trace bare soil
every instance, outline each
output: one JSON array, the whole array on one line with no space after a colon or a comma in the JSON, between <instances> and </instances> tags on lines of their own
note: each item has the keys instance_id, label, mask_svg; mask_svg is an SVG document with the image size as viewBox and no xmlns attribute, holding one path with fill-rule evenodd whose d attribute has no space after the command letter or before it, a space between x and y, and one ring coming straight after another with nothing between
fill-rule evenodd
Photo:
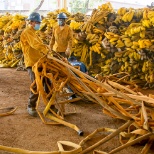
<instances>
[{"instance_id":1,"label":"bare soil","mask_svg":"<svg viewBox=\"0 0 154 154\"><path fill-rule=\"evenodd\" d=\"M16 71L15 69L1 68L0 71L0 108L11 107L18 107L17 111L12 115L7 116L3 117L0 117L0 145L24 149L34 151L53 151L58 150L57 141L70 141L74 143L79 144L81 140L98 128L103 127L115 128L116 129L124 123L123 121L109 117L102 112L102 107L97 104L91 103L81 101L71 104L72 108L70 109L76 108L76 114L69 115L65 117L65 120L76 125L84 132L84 136L78 136L77 132L72 129L62 125L45 125L38 116L35 118L28 115L26 108L29 95L30 80L27 71ZM107 152L116 147L120 145L118 136L97 148L97 149L106 151ZM141 153L143 146L139 145L135 145L127 148L117 153L120 154L137 154ZM93 140L87 142L86 145L87 147L94 144L99 140L108 134L103 133L99 133ZM144 90L143 93L147 94L151 93L154 94L154 90ZM0 151L0 154L8 154L8 152ZM154 153L152 149L149 153L150 154Z\"/></svg>"}]
</instances>

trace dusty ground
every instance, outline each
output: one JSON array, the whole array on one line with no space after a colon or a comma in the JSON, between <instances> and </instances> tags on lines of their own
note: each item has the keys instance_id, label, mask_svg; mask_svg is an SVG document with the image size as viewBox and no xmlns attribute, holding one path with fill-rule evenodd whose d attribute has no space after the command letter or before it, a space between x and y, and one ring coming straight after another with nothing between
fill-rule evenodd
<instances>
[{"instance_id":1,"label":"dusty ground","mask_svg":"<svg viewBox=\"0 0 154 154\"><path fill-rule=\"evenodd\" d=\"M78 126L84 132L84 136L78 136L77 132L67 127L60 125L62 126L44 125L39 117L35 118L28 115L26 110L27 102L29 94L29 88L30 82L28 74L26 71L17 71L14 69L6 69L0 68L0 108L9 107L18 107L17 111L13 115L2 117L0 117L0 145L2 145L36 151L51 151L58 150L57 141L70 141L78 144L81 140L98 128L103 127L117 128L123 124L123 121L117 120L118 119L113 119L103 114L101 106L91 103L79 102L71 105L72 107L76 107L77 114L65 116L65 120ZM118 137L113 138L113 139L99 147L98 149L106 151L106 152L120 145ZM118 154L139 154L143 146L135 145L118 152ZM95 143L98 138L106 135L99 133L99 137L95 137L94 141L90 141L85 145L89 146ZM0 151L0 154L8 154L8 152ZM146 91L146 93L154 93L151 89L150 91ZM154 153L152 149L149 153L150 154Z\"/></svg>"}]
</instances>

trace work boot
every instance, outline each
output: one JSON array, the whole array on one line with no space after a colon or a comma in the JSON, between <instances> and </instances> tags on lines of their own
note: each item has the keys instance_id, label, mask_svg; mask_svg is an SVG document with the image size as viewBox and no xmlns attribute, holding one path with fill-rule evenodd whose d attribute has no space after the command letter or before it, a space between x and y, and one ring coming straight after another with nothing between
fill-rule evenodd
<instances>
[{"instance_id":1,"label":"work boot","mask_svg":"<svg viewBox=\"0 0 154 154\"><path fill-rule=\"evenodd\" d=\"M33 107L27 107L27 110L29 114L30 115L34 117L38 116L37 115L37 112L35 108Z\"/></svg>"}]
</instances>

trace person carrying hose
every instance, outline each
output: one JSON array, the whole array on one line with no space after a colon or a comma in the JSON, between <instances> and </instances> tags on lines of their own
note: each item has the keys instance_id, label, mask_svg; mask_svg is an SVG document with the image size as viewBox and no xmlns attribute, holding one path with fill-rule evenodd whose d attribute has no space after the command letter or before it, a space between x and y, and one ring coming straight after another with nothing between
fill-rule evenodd
<instances>
[{"instance_id":1,"label":"person carrying hose","mask_svg":"<svg viewBox=\"0 0 154 154\"><path fill-rule=\"evenodd\" d=\"M67 25L66 26L66 21L67 17L65 13L60 13L57 15L58 25L59 26L55 26L53 29L52 36L49 47L50 45L51 50L53 50L57 52L62 56L66 58L70 56L72 48L72 38L73 36L71 28Z\"/></svg>"},{"instance_id":2,"label":"person carrying hose","mask_svg":"<svg viewBox=\"0 0 154 154\"><path fill-rule=\"evenodd\" d=\"M30 14L27 19L28 20L28 24L26 28L25 28L21 34L20 39L22 50L23 53L25 66L27 70L30 77L31 82L32 84L35 79L35 75L32 69L33 65L42 57L45 55L47 55L49 50L47 45L43 44L42 40L37 36L36 31L39 30L41 22L41 17L39 13L35 12L34 12ZM30 90L30 95L29 97L27 109L28 113L32 116L37 116L37 113L35 108L36 106L36 102L38 98L38 94L33 94ZM36 89L36 85L32 88Z\"/></svg>"}]
</instances>

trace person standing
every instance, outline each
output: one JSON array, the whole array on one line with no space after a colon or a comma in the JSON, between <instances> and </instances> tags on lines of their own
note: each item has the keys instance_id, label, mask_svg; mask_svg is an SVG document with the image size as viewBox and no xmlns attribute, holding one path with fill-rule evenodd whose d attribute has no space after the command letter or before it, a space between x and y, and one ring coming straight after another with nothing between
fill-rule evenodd
<instances>
[{"instance_id":1,"label":"person standing","mask_svg":"<svg viewBox=\"0 0 154 154\"><path fill-rule=\"evenodd\" d=\"M66 21L67 17L65 13L60 13L57 15L58 25L59 26L54 27L53 30L52 36L49 47L50 45L51 50L53 50L57 52L62 56L65 57L65 58L70 56L72 48L72 38L73 36L71 28L67 25L66 26Z\"/></svg>"},{"instance_id":2,"label":"person standing","mask_svg":"<svg viewBox=\"0 0 154 154\"><path fill-rule=\"evenodd\" d=\"M25 66L27 69L28 73L30 77L31 82L33 82L35 79L35 75L32 69L33 65L42 57L48 53L48 47L44 44L43 43L41 39L37 36L36 31L39 30L41 22L41 17L39 13L35 12L34 12L30 14L27 19L29 24L27 26L23 31L21 34L20 39L22 49L23 53ZM36 106L36 102L38 98L38 94L33 94L30 90L30 95L29 97L27 110L30 115L33 116L37 116L37 113L35 108ZM35 90L36 88L36 84L34 88Z\"/></svg>"}]
</instances>

